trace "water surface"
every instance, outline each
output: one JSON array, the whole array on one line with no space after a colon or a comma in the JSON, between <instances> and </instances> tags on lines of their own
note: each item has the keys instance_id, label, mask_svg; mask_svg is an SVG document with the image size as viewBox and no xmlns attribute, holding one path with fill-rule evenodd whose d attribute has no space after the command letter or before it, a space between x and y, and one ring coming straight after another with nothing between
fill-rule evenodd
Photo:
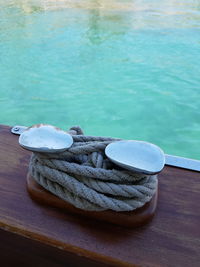
<instances>
[{"instance_id":1,"label":"water surface","mask_svg":"<svg viewBox=\"0 0 200 267\"><path fill-rule=\"evenodd\" d=\"M97 0L71 1L33 1L6 1L0 0L0 123L10 125L30 125L41 122L55 125L65 129L73 125L79 125L84 129L86 134L110 136L148 141L159 145L166 153L200 159L200 62L200 6L199 1L158 1L140 0L114 1Z\"/></svg>"}]
</instances>

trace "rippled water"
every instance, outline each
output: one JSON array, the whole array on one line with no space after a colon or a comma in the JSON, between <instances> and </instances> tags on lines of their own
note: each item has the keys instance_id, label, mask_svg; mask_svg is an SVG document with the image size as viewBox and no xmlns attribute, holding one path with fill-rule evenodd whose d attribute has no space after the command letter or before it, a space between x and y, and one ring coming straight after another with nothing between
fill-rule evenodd
<instances>
[{"instance_id":1,"label":"rippled water","mask_svg":"<svg viewBox=\"0 0 200 267\"><path fill-rule=\"evenodd\" d=\"M84 129L86 134L113 136L129 139L136 139L150 141L160 146L167 153L200 159L200 27L200 2L195 0L187 1L170 0L162 1L151 1L147 0L139 1L89 0L29 1L25 0L11 1L0 1L0 123L11 125L30 125L41 122L56 125L65 129L73 125L81 125Z\"/></svg>"}]
</instances>

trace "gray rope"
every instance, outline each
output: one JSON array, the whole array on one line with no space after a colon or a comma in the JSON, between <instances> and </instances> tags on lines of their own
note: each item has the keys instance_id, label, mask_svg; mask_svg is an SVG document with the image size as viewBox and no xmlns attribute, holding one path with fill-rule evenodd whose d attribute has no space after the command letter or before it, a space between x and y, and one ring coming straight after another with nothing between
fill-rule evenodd
<instances>
[{"instance_id":1,"label":"gray rope","mask_svg":"<svg viewBox=\"0 0 200 267\"><path fill-rule=\"evenodd\" d=\"M80 209L94 211L110 210L119 211L131 211L142 206L151 200L157 188L157 175L144 175L131 172L120 168L113 164L105 155L104 151L106 146L110 143L121 139L117 139L104 137L84 136L80 127L76 126L71 128L69 132L72 136L74 141L73 145L67 151L60 153L33 153L30 162L29 169L30 173L37 183L52 193Z\"/></svg>"}]
</instances>

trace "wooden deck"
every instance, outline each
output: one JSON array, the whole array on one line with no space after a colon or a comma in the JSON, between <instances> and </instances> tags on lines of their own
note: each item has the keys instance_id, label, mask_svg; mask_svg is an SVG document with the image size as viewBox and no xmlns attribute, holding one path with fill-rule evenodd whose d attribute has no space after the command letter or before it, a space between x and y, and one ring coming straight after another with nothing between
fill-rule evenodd
<instances>
[{"instance_id":1,"label":"wooden deck","mask_svg":"<svg viewBox=\"0 0 200 267\"><path fill-rule=\"evenodd\" d=\"M140 228L130 229L83 218L38 204L31 199L26 189L26 181L27 169L30 153L19 147L18 142L18 137L10 133L10 127L0 126L0 241L0 252L1 266L117 266L186 266L200 266L200 214L199 210L200 200L200 173L167 166L159 176L159 191L157 211L152 221L148 224Z\"/></svg>"}]
</instances>

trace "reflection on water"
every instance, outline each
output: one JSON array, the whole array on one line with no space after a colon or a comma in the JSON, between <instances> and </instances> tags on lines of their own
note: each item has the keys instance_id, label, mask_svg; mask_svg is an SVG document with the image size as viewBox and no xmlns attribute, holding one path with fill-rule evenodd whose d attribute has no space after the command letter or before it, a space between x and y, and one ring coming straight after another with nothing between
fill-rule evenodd
<instances>
[{"instance_id":1,"label":"reflection on water","mask_svg":"<svg viewBox=\"0 0 200 267\"><path fill-rule=\"evenodd\" d=\"M165 0L161 1L155 0L148 1L150 0L11 0L3 1L5 0L0 0L0 6L12 6L16 7L21 8L23 12L27 14L31 13L40 12L44 12L58 10L62 10L70 8L76 8L89 10L93 10L100 15L104 15L106 11L111 11L132 12L132 21L131 26L134 28L145 28L158 27L156 26L163 27L200 27L200 0L181 0Z\"/></svg>"},{"instance_id":2,"label":"reflection on water","mask_svg":"<svg viewBox=\"0 0 200 267\"><path fill-rule=\"evenodd\" d=\"M26 12L31 12L32 9L35 10L35 8L47 10L47 9L70 8L96 9L107 10L111 9L112 10L123 10L144 11L144 10L148 11L154 9L167 14L178 14L185 13L189 10L198 9L200 8L200 4L199 0L181 0L183 1L177 0L166 0L160 1L154 0L148 1L150 0L99 0L101 1L95 0L11 0L3 1L5 0L0 0L0 4L5 6L18 6L22 8Z\"/></svg>"},{"instance_id":3,"label":"reflection on water","mask_svg":"<svg viewBox=\"0 0 200 267\"><path fill-rule=\"evenodd\" d=\"M142 3L138 5L137 1L128 1L112 0L106 1L108 0L100 0L102 1L94 0L18 0L8 0L6 4L5 2L1 0L4 5L16 5L20 7L26 12L30 12L36 10L34 9L47 10L52 10L64 8L73 8L94 9L98 9L105 10L103 9L122 10L143 10L144 8Z\"/></svg>"}]
</instances>

